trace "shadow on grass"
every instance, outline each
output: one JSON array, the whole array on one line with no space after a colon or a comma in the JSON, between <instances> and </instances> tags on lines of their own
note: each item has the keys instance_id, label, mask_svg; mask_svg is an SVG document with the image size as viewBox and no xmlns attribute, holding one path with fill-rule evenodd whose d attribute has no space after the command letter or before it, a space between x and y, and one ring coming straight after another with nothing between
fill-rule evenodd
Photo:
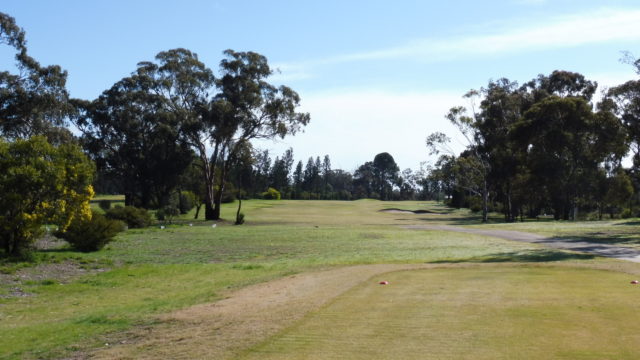
<instances>
[{"instance_id":1,"label":"shadow on grass","mask_svg":"<svg viewBox=\"0 0 640 360\"><path fill-rule=\"evenodd\" d=\"M379 210L379 212L398 212L403 213L424 214L445 215L447 215L451 212L439 212L421 209L422 210L412 210L396 208L386 208L384 209Z\"/></svg>"},{"instance_id":2,"label":"shadow on grass","mask_svg":"<svg viewBox=\"0 0 640 360\"><path fill-rule=\"evenodd\" d=\"M595 255L569 252L554 250L526 250L528 251L498 253L485 256L462 259L442 260L431 262L436 264L443 263L462 263L466 262L475 263L487 263L510 262L548 262L572 260L589 260L595 258Z\"/></svg>"},{"instance_id":3,"label":"shadow on grass","mask_svg":"<svg viewBox=\"0 0 640 360\"><path fill-rule=\"evenodd\" d=\"M619 223L613 224L616 226L624 225L629 226L640 226L640 221L636 220L632 220L634 221L629 221L621 223Z\"/></svg>"},{"instance_id":4,"label":"shadow on grass","mask_svg":"<svg viewBox=\"0 0 640 360\"><path fill-rule=\"evenodd\" d=\"M569 243L587 242L588 243L617 245L615 244L626 245L631 245L640 244L640 237L636 236L638 234L628 233L593 232L588 233L573 235L557 236L553 237L552 241L561 241Z\"/></svg>"}]
</instances>

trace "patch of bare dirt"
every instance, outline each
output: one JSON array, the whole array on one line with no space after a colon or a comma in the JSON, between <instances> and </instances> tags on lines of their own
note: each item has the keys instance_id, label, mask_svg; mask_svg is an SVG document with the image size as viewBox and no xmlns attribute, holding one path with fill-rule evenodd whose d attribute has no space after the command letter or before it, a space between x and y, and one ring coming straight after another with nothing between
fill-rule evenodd
<instances>
[{"instance_id":1,"label":"patch of bare dirt","mask_svg":"<svg viewBox=\"0 0 640 360\"><path fill-rule=\"evenodd\" d=\"M32 266L21 268L10 274L0 273L0 287L7 289L0 296L5 298L30 296L33 295L23 289L26 284L42 283L44 282L65 284L82 275L106 271L106 268L97 267L83 266L71 261L56 263L44 263Z\"/></svg>"},{"instance_id":2,"label":"patch of bare dirt","mask_svg":"<svg viewBox=\"0 0 640 360\"><path fill-rule=\"evenodd\" d=\"M34 248L41 250L47 250L60 248L68 244L67 242L58 238L54 236L49 232L48 232L34 243Z\"/></svg>"},{"instance_id":3,"label":"patch of bare dirt","mask_svg":"<svg viewBox=\"0 0 640 360\"><path fill-rule=\"evenodd\" d=\"M86 356L92 359L218 359L232 358L240 352L263 341L267 338L290 326L310 312L317 309L356 285L371 278L391 271L435 267L434 265L420 264L407 265L399 264L353 266L296 275L265 283L247 287L232 294L227 298L214 303L199 305L175 312L162 317L160 324L131 332L117 344L106 347ZM373 285L380 279L371 279Z\"/></svg>"}]
</instances>

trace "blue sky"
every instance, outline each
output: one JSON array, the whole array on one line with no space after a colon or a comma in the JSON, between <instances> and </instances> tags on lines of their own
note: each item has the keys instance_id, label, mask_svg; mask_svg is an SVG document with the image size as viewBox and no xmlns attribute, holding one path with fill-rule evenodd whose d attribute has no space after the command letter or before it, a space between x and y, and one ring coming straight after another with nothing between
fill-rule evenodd
<instances>
[{"instance_id":1,"label":"blue sky","mask_svg":"<svg viewBox=\"0 0 640 360\"><path fill-rule=\"evenodd\" d=\"M290 1L67 1L4 0L0 11L10 14L27 33L29 52L43 64L59 64L69 72L68 87L73 97L92 99L134 70L137 62L151 59L160 51L183 46L195 52L215 71L223 50L254 51L264 54L280 72L273 77L272 82L289 85L302 96L302 109L311 113L312 121L303 134L277 142L262 142L256 145L270 150L275 158L291 145L297 158L306 161L309 156L329 154L334 167L351 171L380 152L390 152L402 168L418 168L420 162L430 160L423 141L430 132L439 131L456 134L443 117L449 107L466 104L461 96L470 89L486 85L489 79L504 77L523 82L558 69L580 72L604 86L612 86L637 77L630 66L619 62L623 49L640 55L640 4L636 1L513 0L497 1ZM9 48L1 48L0 66L10 67L12 54Z\"/></svg>"}]
</instances>

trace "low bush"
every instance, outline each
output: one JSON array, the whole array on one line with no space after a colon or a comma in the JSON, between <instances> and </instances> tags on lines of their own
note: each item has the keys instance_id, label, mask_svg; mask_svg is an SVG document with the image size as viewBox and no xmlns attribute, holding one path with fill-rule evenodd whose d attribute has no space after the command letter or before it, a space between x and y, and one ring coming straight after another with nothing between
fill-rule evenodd
<instances>
[{"instance_id":1,"label":"low bush","mask_svg":"<svg viewBox=\"0 0 640 360\"><path fill-rule=\"evenodd\" d=\"M179 200L178 205L180 213L181 214L186 214L192 209L195 207L196 199L196 197L194 193L189 191L182 191L179 196Z\"/></svg>"},{"instance_id":2,"label":"low bush","mask_svg":"<svg viewBox=\"0 0 640 360\"><path fill-rule=\"evenodd\" d=\"M279 191L275 189L270 187L267 191L262 193L262 195L263 199L270 200L279 200L281 199L281 195Z\"/></svg>"},{"instance_id":3,"label":"low bush","mask_svg":"<svg viewBox=\"0 0 640 360\"><path fill-rule=\"evenodd\" d=\"M160 221L168 221L170 224L174 218L180 214L180 212L178 208L174 206L170 205L164 207L157 210L155 214L157 219Z\"/></svg>"},{"instance_id":4,"label":"low bush","mask_svg":"<svg viewBox=\"0 0 640 360\"><path fill-rule=\"evenodd\" d=\"M99 207L106 212L108 210L111 208L111 200L105 199L98 201L98 203Z\"/></svg>"},{"instance_id":5,"label":"low bush","mask_svg":"<svg viewBox=\"0 0 640 360\"><path fill-rule=\"evenodd\" d=\"M152 223L152 217L146 209L138 208L131 206L115 206L114 208L110 209L106 212L106 217L113 220L119 220L125 222L129 228L142 228L150 226Z\"/></svg>"},{"instance_id":6,"label":"low bush","mask_svg":"<svg viewBox=\"0 0 640 360\"><path fill-rule=\"evenodd\" d=\"M65 232L56 232L55 235L67 241L77 250L84 252L98 251L111 241L116 234L124 229L124 225L121 221L109 219L99 214L93 214L91 220L81 219L74 220Z\"/></svg>"}]
</instances>

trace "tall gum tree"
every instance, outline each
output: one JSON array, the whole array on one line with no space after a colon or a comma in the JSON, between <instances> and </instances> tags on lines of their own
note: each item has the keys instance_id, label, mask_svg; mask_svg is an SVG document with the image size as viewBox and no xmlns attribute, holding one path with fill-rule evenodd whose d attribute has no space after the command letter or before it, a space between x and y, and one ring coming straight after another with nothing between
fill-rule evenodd
<instances>
[{"instance_id":1,"label":"tall gum tree","mask_svg":"<svg viewBox=\"0 0 640 360\"><path fill-rule=\"evenodd\" d=\"M156 62L142 62L138 64L137 75L149 79L149 91L162 99L165 110L174 116L179 131L199 157L205 184L205 212L207 220L217 220L220 216L220 206L228 173L240 150L253 139L267 139L294 134L310 121L309 114L296 112L300 100L298 93L285 86L276 87L265 81L272 73L265 56L252 52L236 52L230 49L224 52L225 58L220 63L220 76L217 80L212 71L198 59L197 55L186 49L179 48L161 52L156 57Z\"/></svg>"},{"instance_id":2,"label":"tall gum tree","mask_svg":"<svg viewBox=\"0 0 640 360\"><path fill-rule=\"evenodd\" d=\"M0 11L0 43L12 47L17 51L15 55L17 74L6 71L0 71L0 135L10 139L25 139L35 135L45 135L50 142L57 143L68 142L72 137L70 132L63 127L66 117L72 112L66 87L67 72L57 65L42 66L34 59L28 55L27 50L24 30L17 26L14 18Z\"/></svg>"},{"instance_id":3,"label":"tall gum tree","mask_svg":"<svg viewBox=\"0 0 640 360\"><path fill-rule=\"evenodd\" d=\"M220 77L215 81L219 92L215 95L204 113L203 122L216 125L211 134L213 152L210 161L221 164L211 210L208 203L206 209L207 219L217 220L220 216L220 205L227 175L243 144L254 139L284 138L288 134L294 135L310 122L310 117L308 113L296 112L300 102L300 96L289 87L269 84L266 80L272 73L266 57L254 52L237 52L228 49L223 54L227 57L220 62Z\"/></svg>"}]
</instances>

